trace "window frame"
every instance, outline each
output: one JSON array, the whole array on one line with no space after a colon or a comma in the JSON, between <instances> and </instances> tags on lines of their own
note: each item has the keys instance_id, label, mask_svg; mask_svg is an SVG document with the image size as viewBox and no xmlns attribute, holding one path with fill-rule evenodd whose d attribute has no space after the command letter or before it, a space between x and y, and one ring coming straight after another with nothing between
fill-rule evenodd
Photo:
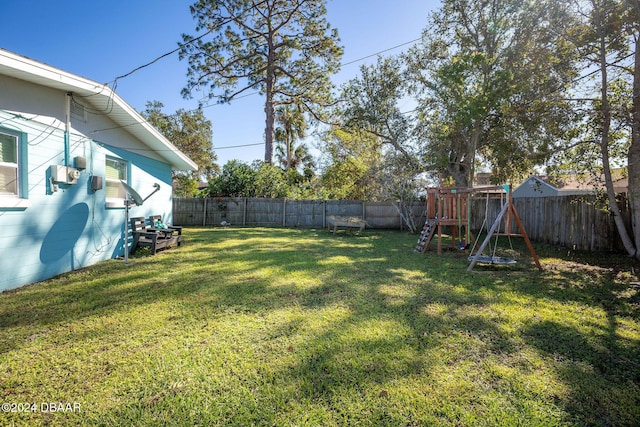
<instances>
[{"instance_id":1,"label":"window frame","mask_svg":"<svg viewBox=\"0 0 640 427\"><path fill-rule=\"evenodd\" d=\"M16 185L16 193L0 193L0 208L16 208L20 209L30 207L31 203L28 199L28 163L27 159L28 147L28 137L26 133L6 128L0 127L0 133L15 138L16 148L16 163L10 163L4 162L0 163L3 167L15 167L17 180Z\"/></svg>"},{"instance_id":2,"label":"window frame","mask_svg":"<svg viewBox=\"0 0 640 427\"><path fill-rule=\"evenodd\" d=\"M124 209L125 207L126 192L120 182L120 178L116 179L107 177L107 162L111 161L121 163L123 166L122 170L124 171L125 175L124 179L121 180L129 184L130 170L131 166L129 161L115 156L105 156L105 203L107 208L119 209ZM125 197L111 197L107 196L109 184L119 186L119 190Z\"/></svg>"}]
</instances>

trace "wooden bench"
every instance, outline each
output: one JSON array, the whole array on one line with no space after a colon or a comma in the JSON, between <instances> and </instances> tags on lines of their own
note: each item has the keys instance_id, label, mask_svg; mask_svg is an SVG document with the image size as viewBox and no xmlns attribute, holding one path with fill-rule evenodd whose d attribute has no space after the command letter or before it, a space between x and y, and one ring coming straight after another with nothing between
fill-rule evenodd
<instances>
[{"instance_id":1,"label":"wooden bench","mask_svg":"<svg viewBox=\"0 0 640 427\"><path fill-rule=\"evenodd\" d=\"M358 228L358 233L362 232L367 224L365 220L355 217L349 217L333 216L333 215L327 217L328 228L331 232L331 227L333 227L333 234L335 234L338 227L344 227L348 229L354 228Z\"/></svg>"},{"instance_id":2,"label":"wooden bench","mask_svg":"<svg viewBox=\"0 0 640 427\"><path fill-rule=\"evenodd\" d=\"M160 230L164 230L166 234L170 229L174 236L177 236L178 242L178 246L181 246L182 240L182 233L183 227L179 226L174 226L162 223L162 215L150 215L149 218L149 227L155 229ZM158 222L165 225L166 229L160 228L156 228L155 226Z\"/></svg>"},{"instance_id":3,"label":"wooden bench","mask_svg":"<svg viewBox=\"0 0 640 427\"><path fill-rule=\"evenodd\" d=\"M183 227L179 226L174 226L162 223L162 215L150 215L149 218L149 229L151 229L165 234L165 237L171 237L177 241L177 246L182 246L182 233ZM164 226L164 228L155 226L159 223Z\"/></svg>"},{"instance_id":4,"label":"wooden bench","mask_svg":"<svg viewBox=\"0 0 640 427\"><path fill-rule=\"evenodd\" d=\"M139 247L144 246L150 247L153 255L155 255L157 250L166 248L175 245L181 246L181 230L168 229L158 229L151 227L147 227L144 217L134 217L130 219L131 229L133 240L131 251L132 255ZM177 232L180 234L173 234Z\"/></svg>"}]
</instances>

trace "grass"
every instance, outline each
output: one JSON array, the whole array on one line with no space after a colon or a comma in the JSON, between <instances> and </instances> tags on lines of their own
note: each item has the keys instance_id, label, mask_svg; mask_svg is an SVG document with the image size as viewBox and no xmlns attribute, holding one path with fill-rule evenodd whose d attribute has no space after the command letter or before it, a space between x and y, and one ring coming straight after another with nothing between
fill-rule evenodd
<instances>
[{"instance_id":1,"label":"grass","mask_svg":"<svg viewBox=\"0 0 640 427\"><path fill-rule=\"evenodd\" d=\"M478 266L468 274L466 255L456 252L418 254L411 252L417 237L402 232L366 230L362 236L332 235L323 230L249 228L243 229L187 229L183 248L132 258L130 265L114 260L0 295L0 402L35 405L22 412L0 412L0 425L145 425L209 426L216 425L356 425L516 426L636 425L640 419L640 289L632 286L638 265L621 256L577 254L541 245L536 246L545 270L538 272L521 246L514 247L520 263L509 267ZM48 411L48 402L62 404L64 410Z\"/></svg>"}]
</instances>

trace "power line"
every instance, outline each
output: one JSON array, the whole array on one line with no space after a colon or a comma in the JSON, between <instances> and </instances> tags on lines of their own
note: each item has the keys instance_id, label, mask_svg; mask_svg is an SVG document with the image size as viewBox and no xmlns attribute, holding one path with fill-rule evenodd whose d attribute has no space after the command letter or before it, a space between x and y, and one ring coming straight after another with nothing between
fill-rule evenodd
<instances>
[{"instance_id":1,"label":"power line","mask_svg":"<svg viewBox=\"0 0 640 427\"><path fill-rule=\"evenodd\" d=\"M360 58L341 64L341 67L365 60L366 59L376 56L389 51L394 50L400 47L410 44L414 43L421 40L421 38L418 38L413 40L406 42L400 44L380 51Z\"/></svg>"},{"instance_id":2,"label":"power line","mask_svg":"<svg viewBox=\"0 0 640 427\"><path fill-rule=\"evenodd\" d=\"M134 73L155 63L160 60L177 52L184 47L181 46L163 54L144 64L139 66L124 74L115 78L111 81L104 84L110 84L115 83L119 80L127 77ZM362 61L369 58L398 48L421 40L421 37L413 40L406 42L400 44L377 52L342 64L341 67ZM213 28L198 36L193 38L184 44L186 45L196 41L213 32Z\"/></svg>"},{"instance_id":3,"label":"power line","mask_svg":"<svg viewBox=\"0 0 640 427\"><path fill-rule=\"evenodd\" d=\"M234 101L252 96L260 93L260 91L256 91L250 93L232 98L229 102ZM207 108L220 105L224 105L223 104L217 103L212 103L214 104L209 104L203 105L198 108Z\"/></svg>"},{"instance_id":4,"label":"power line","mask_svg":"<svg viewBox=\"0 0 640 427\"><path fill-rule=\"evenodd\" d=\"M125 74L116 78L107 84L113 83L116 86L119 79L125 78L138 71L153 64L161 59L166 57L180 50L182 48L177 48L162 55L145 64L137 67ZM421 38L417 38L379 51L351 61L341 64L341 67L355 63L381 54L415 42L421 40ZM102 131L119 129L144 123L142 122L134 122L130 124L94 130L90 133L92 134L97 133ZM258 90L244 95L233 98L230 102L256 95L260 93ZM222 104L215 103L213 104L202 105L197 108L190 110L191 112L210 107L217 106ZM192 39L186 43L191 43L199 39L212 32L214 30L210 30L197 37ZM220 147L216 149L222 149Z\"/></svg>"},{"instance_id":5,"label":"power line","mask_svg":"<svg viewBox=\"0 0 640 427\"><path fill-rule=\"evenodd\" d=\"M141 65L122 75L114 78L112 81L105 83L105 85L114 84L113 91L117 86L118 80L125 78L140 70L150 66L162 59L171 55L181 50L184 46L179 46L179 47L165 53L142 65ZM341 64L340 67L353 64L378 55L421 40L421 38L417 38L394 46L362 57L357 59L346 62ZM212 28L199 36L195 37L183 44L187 45L201 39L215 30ZM260 93L257 90L256 92L250 93L233 99L240 99ZM202 108L206 108L217 104L212 104L201 107Z\"/></svg>"},{"instance_id":6,"label":"power line","mask_svg":"<svg viewBox=\"0 0 640 427\"><path fill-rule=\"evenodd\" d=\"M118 80L125 78L136 72L153 64L160 60L177 52L183 48L182 46L165 53L146 63L137 67L126 73L113 79L112 81L105 83L108 84L117 83ZM381 54L416 42L421 40L421 38L417 38L391 47L365 56L360 58L343 63L339 66L343 67L347 65L350 65ZM186 42L185 45L190 44L200 39L214 31L213 28L198 36L193 38ZM245 96L249 96L259 92L256 92Z\"/></svg>"},{"instance_id":7,"label":"power line","mask_svg":"<svg viewBox=\"0 0 640 427\"><path fill-rule=\"evenodd\" d=\"M139 148L127 148L127 151L148 152L180 152L180 150L176 148L177 149L161 149ZM217 147L210 148L214 151L224 149L239 148L243 147L258 146L266 144L263 142L259 143L243 144L237 145Z\"/></svg>"},{"instance_id":8,"label":"power line","mask_svg":"<svg viewBox=\"0 0 640 427\"><path fill-rule=\"evenodd\" d=\"M364 60L398 48L407 45L414 43L422 39L418 38L397 45L374 53L365 56L351 61L343 63L339 66L342 67L363 61ZM255 91L238 97L234 97L231 101L240 99L259 94L261 91ZM213 106L222 105L218 103L204 105L200 108L208 108Z\"/></svg>"},{"instance_id":9,"label":"power line","mask_svg":"<svg viewBox=\"0 0 640 427\"><path fill-rule=\"evenodd\" d=\"M179 46L179 47L161 55L157 57L149 62L137 67L130 71L122 75L117 77L113 80L106 84L115 83L120 79L125 78L134 73L153 64L158 61L177 52L183 48L183 46ZM212 28L199 36L195 37L191 39L184 44L186 45L190 44L198 40L211 33L213 30Z\"/></svg>"},{"instance_id":10,"label":"power line","mask_svg":"<svg viewBox=\"0 0 640 427\"><path fill-rule=\"evenodd\" d=\"M256 143L239 145L228 146L218 147L212 147L212 150L228 149L232 148L236 148L254 146L258 146L266 144L263 142L260 143Z\"/></svg>"}]
</instances>

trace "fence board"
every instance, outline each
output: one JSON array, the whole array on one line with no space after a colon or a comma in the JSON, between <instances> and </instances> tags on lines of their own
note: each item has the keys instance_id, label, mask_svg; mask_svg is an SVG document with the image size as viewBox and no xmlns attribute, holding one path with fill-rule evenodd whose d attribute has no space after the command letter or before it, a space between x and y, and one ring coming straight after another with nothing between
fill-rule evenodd
<instances>
[{"instance_id":1,"label":"fence board","mask_svg":"<svg viewBox=\"0 0 640 427\"><path fill-rule=\"evenodd\" d=\"M217 226L224 221L236 225L317 228L326 227L326 218L331 215L363 218L370 228L403 229L403 225L399 214L392 202L367 202L347 200L301 200L250 198L213 198L207 199L173 198L173 216L175 225L192 226ZM514 205L531 240L586 251L624 251L612 216L595 205L595 198L582 196L566 196L562 197L514 198ZM486 200L485 196L474 196L471 201L470 225L475 233L484 225L485 232L494 223L504 201L498 198ZM415 201L410 207L417 225L422 226L426 209L425 202ZM619 203L624 221L630 230L629 203L624 199ZM511 226L512 233L518 231L514 222Z\"/></svg>"},{"instance_id":2,"label":"fence board","mask_svg":"<svg viewBox=\"0 0 640 427\"><path fill-rule=\"evenodd\" d=\"M285 227L319 228L323 227L325 223L325 218L324 214L325 206L325 202L321 200L286 200L285 223Z\"/></svg>"}]
</instances>

